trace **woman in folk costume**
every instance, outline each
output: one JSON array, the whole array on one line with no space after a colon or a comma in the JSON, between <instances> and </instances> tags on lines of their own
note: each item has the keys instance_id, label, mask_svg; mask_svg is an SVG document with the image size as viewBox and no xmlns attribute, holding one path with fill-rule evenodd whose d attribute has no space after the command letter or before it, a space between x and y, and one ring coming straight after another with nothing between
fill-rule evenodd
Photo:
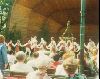
<instances>
[{"instance_id":1,"label":"woman in folk costume","mask_svg":"<svg viewBox=\"0 0 100 79\"><path fill-rule=\"evenodd\" d=\"M45 50L46 51L47 50L46 45L47 47L47 42L43 39L45 38L41 38L41 41L38 45L38 46L41 50Z\"/></svg>"},{"instance_id":2,"label":"woman in folk costume","mask_svg":"<svg viewBox=\"0 0 100 79\"><path fill-rule=\"evenodd\" d=\"M91 75L92 74L96 74L98 72L97 67L97 62L96 64L97 56L97 49L95 48L93 48L91 52L90 51L87 59L87 66L89 67Z\"/></svg>"},{"instance_id":3,"label":"woman in folk costume","mask_svg":"<svg viewBox=\"0 0 100 79\"><path fill-rule=\"evenodd\" d=\"M69 40L67 40L66 47L67 47L67 51L74 51L74 45L73 41Z\"/></svg>"},{"instance_id":4,"label":"woman in folk costume","mask_svg":"<svg viewBox=\"0 0 100 79\"><path fill-rule=\"evenodd\" d=\"M7 45L8 51L14 50L14 45L11 39Z\"/></svg>"},{"instance_id":5,"label":"woman in folk costume","mask_svg":"<svg viewBox=\"0 0 100 79\"><path fill-rule=\"evenodd\" d=\"M25 53L27 53L25 54L30 53L28 55L30 56L31 52L31 41L30 40L25 44L23 45L26 49Z\"/></svg>"},{"instance_id":6,"label":"woman in folk costume","mask_svg":"<svg viewBox=\"0 0 100 79\"><path fill-rule=\"evenodd\" d=\"M37 36L33 36L35 37L31 37L31 51L35 52L36 51L38 50L38 44L37 46L38 41L37 40Z\"/></svg>"},{"instance_id":7,"label":"woman in folk costume","mask_svg":"<svg viewBox=\"0 0 100 79\"><path fill-rule=\"evenodd\" d=\"M37 43L38 41L37 40L37 36L34 36L33 38L32 36L30 42L31 40L31 44L34 43L38 44Z\"/></svg>"},{"instance_id":8,"label":"woman in folk costume","mask_svg":"<svg viewBox=\"0 0 100 79\"><path fill-rule=\"evenodd\" d=\"M93 42L90 38L89 41L87 45L84 46L89 50L87 51L91 52L94 47L96 47L95 42L94 44L94 40Z\"/></svg>"},{"instance_id":9,"label":"woman in folk costume","mask_svg":"<svg viewBox=\"0 0 100 79\"><path fill-rule=\"evenodd\" d=\"M22 46L20 42L20 40L17 40L16 44L15 45L15 52L21 51L20 50L21 45Z\"/></svg>"},{"instance_id":10,"label":"woman in folk costume","mask_svg":"<svg viewBox=\"0 0 100 79\"><path fill-rule=\"evenodd\" d=\"M58 44L57 43L57 47L58 51L65 51L66 49L66 41L64 41L63 37L59 37L60 40Z\"/></svg>"},{"instance_id":11,"label":"woman in folk costume","mask_svg":"<svg viewBox=\"0 0 100 79\"><path fill-rule=\"evenodd\" d=\"M51 36L51 41L47 48L50 50L50 55L48 56L52 57L56 54L57 48L56 47L56 43L53 36L52 38Z\"/></svg>"}]
</instances>

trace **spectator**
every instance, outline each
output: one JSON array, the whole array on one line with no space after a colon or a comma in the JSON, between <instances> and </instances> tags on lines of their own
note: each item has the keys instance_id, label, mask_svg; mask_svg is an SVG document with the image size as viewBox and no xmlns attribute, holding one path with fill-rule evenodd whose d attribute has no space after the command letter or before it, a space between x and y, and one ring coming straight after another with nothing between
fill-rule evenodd
<instances>
[{"instance_id":1,"label":"spectator","mask_svg":"<svg viewBox=\"0 0 100 79\"><path fill-rule=\"evenodd\" d=\"M67 74L70 79L87 79L85 75L81 74L80 75L77 71L79 63L79 60L77 59L71 58L66 59L63 63L63 66Z\"/></svg>"},{"instance_id":2,"label":"spectator","mask_svg":"<svg viewBox=\"0 0 100 79\"><path fill-rule=\"evenodd\" d=\"M15 54L14 56L14 52L15 51L11 50L7 52L9 53L7 54L9 66L13 65L15 63L16 59Z\"/></svg>"},{"instance_id":3,"label":"spectator","mask_svg":"<svg viewBox=\"0 0 100 79\"><path fill-rule=\"evenodd\" d=\"M33 68L24 63L26 56L26 54L22 51L20 51L16 53L16 57L17 63L12 65L10 68L11 71L22 72L29 72L33 71Z\"/></svg>"},{"instance_id":4,"label":"spectator","mask_svg":"<svg viewBox=\"0 0 100 79\"><path fill-rule=\"evenodd\" d=\"M61 62L59 60L60 57L59 54L56 54L53 58L54 61L50 64L50 68L56 69L57 66L61 64Z\"/></svg>"},{"instance_id":5,"label":"spectator","mask_svg":"<svg viewBox=\"0 0 100 79\"><path fill-rule=\"evenodd\" d=\"M39 53L37 52L36 52L32 53L32 55L33 57L26 63L33 68L37 67L37 64L39 60L38 57L39 59Z\"/></svg>"},{"instance_id":6,"label":"spectator","mask_svg":"<svg viewBox=\"0 0 100 79\"><path fill-rule=\"evenodd\" d=\"M7 54L7 48L4 43L5 41L5 37L2 35L0 35L0 69L3 74L3 70L7 67L8 63Z\"/></svg>"},{"instance_id":7,"label":"spectator","mask_svg":"<svg viewBox=\"0 0 100 79\"><path fill-rule=\"evenodd\" d=\"M43 60L45 59L40 59L42 60L38 61L38 65L37 68L39 69L34 72L30 72L26 77L26 79L52 79L47 75L46 71L48 67L48 63Z\"/></svg>"},{"instance_id":8,"label":"spectator","mask_svg":"<svg viewBox=\"0 0 100 79\"><path fill-rule=\"evenodd\" d=\"M70 51L66 52L64 55L63 53L62 59L64 60L71 57L71 58L75 58L75 53L73 51Z\"/></svg>"},{"instance_id":9,"label":"spectator","mask_svg":"<svg viewBox=\"0 0 100 79\"><path fill-rule=\"evenodd\" d=\"M56 70L55 75L63 75L63 76L67 76L67 78L70 73L72 74L72 71L73 73L77 73L77 67L78 67L78 60L73 58L67 58L66 60L63 61L63 63L61 65L57 66ZM71 68L73 68L73 69L71 69L71 70L66 68L72 67ZM75 64L75 68L73 64ZM70 66L69 66L70 65ZM69 70L70 70L70 71Z\"/></svg>"}]
</instances>

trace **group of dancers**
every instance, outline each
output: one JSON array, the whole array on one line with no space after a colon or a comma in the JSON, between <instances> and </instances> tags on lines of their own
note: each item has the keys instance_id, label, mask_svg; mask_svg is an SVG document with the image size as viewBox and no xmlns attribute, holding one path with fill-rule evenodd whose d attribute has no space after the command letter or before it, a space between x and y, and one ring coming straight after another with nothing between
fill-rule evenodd
<instances>
[{"instance_id":1,"label":"group of dancers","mask_svg":"<svg viewBox=\"0 0 100 79\"><path fill-rule=\"evenodd\" d=\"M8 49L9 52L10 50L14 49L15 53L21 50L20 48L23 47L26 49L25 52L27 54L30 56L32 52L35 52L40 50L45 51L49 51L50 53L51 58L53 56L58 52L56 51L61 51L65 52L74 51L76 55L77 54L78 54L80 50L80 46L76 41L75 39L69 39L67 40L63 38L65 37L59 37L59 41L57 42L56 42L54 37L51 37L50 41L51 40L49 43L44 40L44 38L41 38L41 39L40 43L37 39L37 36L33 36L35 37L31 37L30 41L29 39L27 43L23 44L21 44L20 40L16 40L18 41L14 44L12 40L11 40L7 43L6 44L6 45ZM93 50L96 50L94 49L98 50L97 46L100 44L98 42L98 45L96 45L90 38L89 41L87 45L84 43L84 46L88 51L93 52Z\"/></svg>"},{"instance_id":2,"label":"group of dancers","mask_svg":"<svg viewBox=\"0 0 100 79\"><path fill-rule=\"evenodd\" d=\"M65 41L63 37L59 37L59 41L57 44L56 42L54 38L55 37L51 37L51 40L49 44L43 39L45 38L41 38L41 41L39 42L38 43L37 36L33 36L35 37L31 37L30 41L29 39L27 43L23 44L21 44L20 40L16 40L18 41L14 44L12 40L11 40L7 43L6 44L6 45L8 49L8 51L12 50L14 48L15 53L16 52L20 51L21 46L22 47L25 47L26 48L26 52L25 50L26 54L29 53L30 56L31 52L34 52L40 50L50 51L53 55L54 54L58 51L68 51L72 50L75 51L79 51L79 44L74 41L71 40Z\"/></svg>"}]
</instances>

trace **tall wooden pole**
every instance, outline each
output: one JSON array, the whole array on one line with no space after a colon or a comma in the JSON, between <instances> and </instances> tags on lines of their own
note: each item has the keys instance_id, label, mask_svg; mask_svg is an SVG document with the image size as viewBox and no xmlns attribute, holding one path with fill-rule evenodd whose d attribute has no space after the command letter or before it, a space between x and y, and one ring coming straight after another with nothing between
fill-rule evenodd
<instances>
[{"instance_id":1,"label":"tall wooden pole","mask_svg":"<svg viewBox=\"0 0 100 79\"><path fill-rule=\"evenodd\" d=\"M84 46L85 32L85 14L86 4L86 0L81 0L81 14L80 27L80 73L83 73L84 69Z\"/></svg>"}]
</instances>

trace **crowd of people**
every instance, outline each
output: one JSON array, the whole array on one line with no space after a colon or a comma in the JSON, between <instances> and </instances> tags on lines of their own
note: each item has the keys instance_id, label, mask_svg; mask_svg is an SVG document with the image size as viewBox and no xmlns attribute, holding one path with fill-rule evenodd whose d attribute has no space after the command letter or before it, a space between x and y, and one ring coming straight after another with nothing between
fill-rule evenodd
<instances>
[{"instance_id":1,"label":"crowd of people","mask_svg":"<svg viewBox=\"0 0 100 79\"><path fill-rule=\"evenodd\" d=\"M26 79L51 79L47 72L47 69L51 69L50 68L55 70L55 75L61 75L66 77L70 77L74 78L76 74L79 74L80 61L79 58L80 50L80 46L76 41L75 39L69 39L65 40L65 38L61 37L59 37L59 41L57 42L56 42L54 37L51 37L51 41L49 43L44 40L42 37L40 43L37 39L37 36L31 37L31 38L27 43L23 44L21 44L20 40L16 40L18 41L14 44L12 40L11 40L7 43L6 44L5 39L3 35L0 35L0 68L1 72L0 74L2 78L3 76L3 70L7 69L7 68L11 70L11 71L22 72L26 72L27 74ZM97 44L95 44L90 38L88 44L85 44L84 42L84 60L85 66L89 68L92 71L97 72L99 68L99 43ZM85 77L81 75L81 76L79 75L80 78L78 79L85 79ZM25 51L24 51L20 49L22 47L26 49Z\"/></svg>"}]
</instances>

